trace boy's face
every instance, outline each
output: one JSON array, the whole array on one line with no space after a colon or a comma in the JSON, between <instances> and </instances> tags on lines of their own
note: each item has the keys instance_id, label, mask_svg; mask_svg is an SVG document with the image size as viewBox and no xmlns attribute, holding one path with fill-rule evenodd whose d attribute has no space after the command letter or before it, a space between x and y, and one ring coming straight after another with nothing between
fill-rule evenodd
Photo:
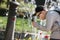
<instances>
[{"instance_id":1,"label":"boy's face","mask_svg":"<svg viewBox=\"0 0 60 40\"><path fill-rule=\"evenodd\" d=\"M39 18L39 19L44 20L46 17L46 11L43 11L39 12L36 14Z\"/></svg>"}]
</instances>

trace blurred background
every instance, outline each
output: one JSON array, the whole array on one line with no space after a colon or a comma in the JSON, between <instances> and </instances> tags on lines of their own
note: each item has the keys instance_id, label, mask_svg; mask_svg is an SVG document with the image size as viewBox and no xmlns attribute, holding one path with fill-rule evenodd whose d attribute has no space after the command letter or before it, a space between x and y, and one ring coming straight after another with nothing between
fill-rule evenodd
<instances>
[{"instance_id":1,"label":"blurred background","mask_svg":"<svg viewBox=\"0 0 60 40\"><path fill-rule=\"evenodd\" d=\"M47 11L53 6L56 6L58 3L58 7L60 2L59 0L17 0L15 1L19 2L20 5L17 7L17 15L16 13L17 17L16 20L15 27L14 40L44 40L45 39L48 40L48 38L46 39L45 36L49 37L50 36L50 32L47 32L39 30L33 27L31 21L32 23L31 18L32 20L32 16L35 12L35 8L40 5L44 6ZM9 2L13 0L0 0L0 40L3 40L4 38L4 33L6 29L7 22L8 18L9 8L10 7ZM37 18L36 21L39 22L41 21Z\"/></svg>"}]
</instances>

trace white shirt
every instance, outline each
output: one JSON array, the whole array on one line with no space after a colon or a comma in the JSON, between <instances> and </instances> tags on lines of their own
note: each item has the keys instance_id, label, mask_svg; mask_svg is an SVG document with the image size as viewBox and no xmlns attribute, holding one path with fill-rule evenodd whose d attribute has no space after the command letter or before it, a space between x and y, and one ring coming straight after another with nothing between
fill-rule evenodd
<instances>
[{"instance_id":1,"label":"white shirt","mask_svg":"<svg viewBox=\"0 0 60 40\"><path fill-rule=\"evenodd\" d=\"M46 19L44 20L40 20L40 25L45 26L46 24Z\"/></svg>"}]
</instances>

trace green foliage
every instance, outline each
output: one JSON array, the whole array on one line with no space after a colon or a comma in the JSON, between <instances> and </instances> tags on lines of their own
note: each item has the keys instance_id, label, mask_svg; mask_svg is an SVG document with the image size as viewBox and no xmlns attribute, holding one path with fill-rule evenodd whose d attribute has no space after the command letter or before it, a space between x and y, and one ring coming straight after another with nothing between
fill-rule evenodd
<instances>
[{"instance_id":1,"label":"green foliage","mask_svg":"<svg viewBox=\"0 0 60 40\"><path fill-rule=\"evenodd\" d=\"M21 18L17 18L16 23L16 27L15 31L21 31L19 32L26 31L30 31L31 33L31 26L30 28L27 21L29 20L25 19L24 20ZM0 17L0 29L3 29L4 28L5 30L7 22L7 17Z\"/></svg>"},{"instance_id":2,"label":"green foliage","mask_svg":"<svg viewBox=\"0 0 60 40\"><path fill-rule=\"evenodd\" d=\"M7 3L6 5L7 1L8 0L2 0L0 3L0 8L6 8L6 7Z\"/></svg>"},{"instance_id":3,"label":"green foliage","mask_svg":"<svg viewBox=\"0 0 60 40\"><path fill-rule=\"evenodd\" d=\"M0 17L0 29L5 29L6 27L7 21L7 17Z\"/></svg>"},{"instance_id":4,"label":"green foliage","mask_svg":"<svg viewBox=\"0 0 60 40\"><path fill-rule=\"evenodd\" d=\"M27 31L31 31L31 27L28 26L28 20L27 19L17 18L16 25L16 31L24 31L22 30L26 31L29 30Z\"/></svg>"},{"instance_id":5,"label":"green foliage","mask_svg":"<svg viewBox=\"0 0 60 40\"><path fill-rule=\"evenodd\" d=\"M34 10L35 7L36 6L31 3L24 3L24 1L22 1L21 0L20 5L18 8L19 11L24 12L30 12Z\"/></svg>"}]
</instances>

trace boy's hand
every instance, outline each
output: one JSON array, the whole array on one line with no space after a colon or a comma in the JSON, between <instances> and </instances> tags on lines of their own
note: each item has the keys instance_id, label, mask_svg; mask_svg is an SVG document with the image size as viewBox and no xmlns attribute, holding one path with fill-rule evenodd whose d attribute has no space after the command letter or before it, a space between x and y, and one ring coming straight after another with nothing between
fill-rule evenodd
<instances>
[{"instance_id":1,"label":"boy's hand","mask_svg":"<svg viewBox=\"0 0 60 40\"><path fill-rule=\"evenodd\" d=\"M34 27L37 27L37 23L33 21L32 24Z\"/></svg>"}]
</instances>

